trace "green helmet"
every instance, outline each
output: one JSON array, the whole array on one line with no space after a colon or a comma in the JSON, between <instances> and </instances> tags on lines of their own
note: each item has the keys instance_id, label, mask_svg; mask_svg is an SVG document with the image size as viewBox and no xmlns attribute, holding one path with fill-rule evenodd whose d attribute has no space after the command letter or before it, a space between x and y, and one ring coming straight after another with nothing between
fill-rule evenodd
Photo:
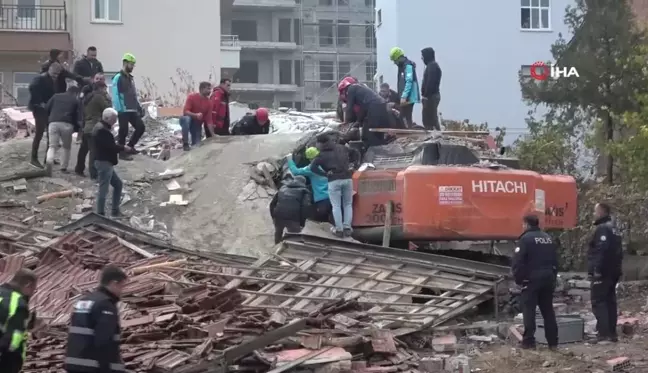
<instances>
[{"instance_id":1,"label":"green helmet","mask_svg":"<svg viewBox=\"0 0 648 373\"><path fill-rule=\"evenodd\" d=\"M405 55L404 51L401 48L397 47L393 47L390 51L389 57L391 61L395 61L394 62Z\"/></svg>"},{"instance_id":2,"label":"green helmet","mask_svg":"<svg viewBox=\"0 0 648 373\"><path fill-rule=\"evenodd\" d=\"M312 160L318 156L319 154L319 150L315 147L310 147L306 149L305 154L305 155L308 160Z\"/></svg>"},{"instance_id":3,"label":"green helmet","mask_svg":"<svg viewBox=\"0 0 648 373\"><path fill-rule=\"evenodd\" d=\"M125 53L123 56L122 60L128 62L132 63L136 63L136 59L134 55L131 53Z\"/></svg>"}]
</instances>

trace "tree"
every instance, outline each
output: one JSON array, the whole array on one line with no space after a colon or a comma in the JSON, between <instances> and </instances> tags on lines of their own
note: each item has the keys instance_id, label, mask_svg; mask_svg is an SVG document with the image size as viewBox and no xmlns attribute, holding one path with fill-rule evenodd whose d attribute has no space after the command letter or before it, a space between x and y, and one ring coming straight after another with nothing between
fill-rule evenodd
<instances>
[{"instance_id":1,"label":"tree","mask_svg":"<svg viewBox=\"0 0 648 373\"><path fill-rule=\"evenodd\" d=\"M539 83L524 77L520 80L523 97L531 104L546 106L549 110L548 117L559 118L562 123L571 123L563 131L568 134L573 135L570 131L578 122L590 124L598 120L602 122L601 131L606 143L613 143L618 123L615 119L629 112L636 112L638 108L637 95L648 93L648 80L644 70L647 56L645 46L647 41L644 32L635 27L635 21L628 0L575 0L576 6L567 8L564 21L574 36L570 41L566 41L561 35L551 48L553 57L559 67L576 67L580 77L548 79ZM607 158L607 167L606 174L608 182L613 184L614 158L606 146Z\"/></svg>"},{"instance_id":2,"label":"tree","mask_svg":"<svg viewBox=\"0 0 648 373\"><path fill-rule=\"evenodd\" d=\"M623 136L613 143L607 144L607 151L617 160L616 166L620 175L624 176L624 181L641 186L643 190L648 184L648 95L644 95L639 97L638 101L641 107L640 111L626 113L620 121L621 122L620 131Z\"/></svg>"}]
</instances>

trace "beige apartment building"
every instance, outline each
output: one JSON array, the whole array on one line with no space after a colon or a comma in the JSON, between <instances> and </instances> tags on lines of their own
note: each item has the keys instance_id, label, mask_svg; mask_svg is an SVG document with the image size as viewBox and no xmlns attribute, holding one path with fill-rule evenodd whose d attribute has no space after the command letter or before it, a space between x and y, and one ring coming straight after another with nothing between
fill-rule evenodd
<instances>
[{"instance_id":1,"label":"beige apartment building","mask_svg":"<svg viewBox=\"0 0 648 373\"><path fill-rule=\"evenodd\" d=\"M6 106L25 105L29 97L28 84L39 72L41 63L47 59L48 51L53 48L69 51L71 56L80 56L90 45L98 47L100 59L109 78L121 69L121 56L128 51L137 57L137 65L134 73L140 90L149 92L152 97L184 98L188 84L186 77L190 78L196 83L203 80L218 81L222 71L237 71L240 63L240 47L236 39L220 37L221 13L230 13L233 0L191 0L191 6L183 6L176 0L2 0L0 4L0 81L2 92L0 104Z\"/></svg>"}]
</instances>

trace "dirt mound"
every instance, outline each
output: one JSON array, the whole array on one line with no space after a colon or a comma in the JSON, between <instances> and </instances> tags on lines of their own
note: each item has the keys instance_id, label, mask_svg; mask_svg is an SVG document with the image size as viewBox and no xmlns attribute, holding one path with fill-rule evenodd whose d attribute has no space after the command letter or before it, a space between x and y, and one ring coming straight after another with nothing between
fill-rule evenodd
<instances>
[{"instance_id":1,"label":"dirt mound","mask_svg":"<svg viewBox=\"0 0 648 373\"><path fill-rule=\"evenodd\" d=\"M264 136L218 138L169 161L168 169L182 169L186 172L178 181L182 184L187 183L191 191L184 196L190 201L188 206L174 208L174 214L164 219L170 222L174 242L188 248L200 248L242 255L255 256L267 252L273 248L273 226L267 209L272 196L272 191L251 181L248 170L253 164L271 157L280 158L292 152L304 133L276 134Z\"/></svg>"}]
</instances>

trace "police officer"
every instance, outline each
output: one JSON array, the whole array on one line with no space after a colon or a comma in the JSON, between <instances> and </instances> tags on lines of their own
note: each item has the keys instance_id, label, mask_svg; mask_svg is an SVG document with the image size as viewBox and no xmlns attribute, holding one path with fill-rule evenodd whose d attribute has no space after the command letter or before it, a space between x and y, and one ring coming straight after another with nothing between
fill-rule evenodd
<instances>
[{"instance_id":1,"label":"police officer","mask_svg":"<svg viewBox=\"0 0 648 373\"><path fill-rule=\"evenodd\" d=\"M32 271L25 269L20 269L10 282L0 287L0 372L5 373L19 373L25 360L26 346L27 330L31 328L35 319L35 315L30 313L28 307L29 299L34 293L36 289L37 279L36 275Z\"/></svg>"},{"instance_id":2,"label":"police officer","mask_svg":"<svg viewBox=\"0 0 648 373\"><path fill-rule=\"evenodd\" d=\"M557 256L557 246L549 235L540 230L538 217L534 215L528 215L523 218L525 232L520 236L519 245L514 252L512 270L516 284L522 287L522 292L521 296L523 312L524 330L522 348L535 348L536 314L536 306L540 309L544 322L545 336L550 349L556 349L558 342L558 330L556 318L553 306L553 293L555 289L558 263Z\"/></svg>"},{"instance_id":3,"label":"police officer","mask_svg":"<svg viewBox=\"0 0 648 373\"><path fill-rule=\"evenodd\" d=\"M592 309L597 321L598 341L603 342L618 342L617 332L616 334L617 314L616 286L622 274L622 237L611 220L611 207L604 203L600 203L595 206L595 233L589 244L588 257L588 272L591 283L591 297Z\"/></svg>"},{"instance_id":4,"label":"police officer","mask_svg":"<svg viewBox=\"0 0 648 373\"><path fill-rule=\"evenodd\" d=\"M85 296L74 305L68 336L67 349L65 361L65 369L70 373L103 373L126 372L120 353L120 331L119 316L117 304L127 278L126 273L116 266L106 266L102 271L100 278L100 285L98 289Z\"/></svg>"}]
</instances>

